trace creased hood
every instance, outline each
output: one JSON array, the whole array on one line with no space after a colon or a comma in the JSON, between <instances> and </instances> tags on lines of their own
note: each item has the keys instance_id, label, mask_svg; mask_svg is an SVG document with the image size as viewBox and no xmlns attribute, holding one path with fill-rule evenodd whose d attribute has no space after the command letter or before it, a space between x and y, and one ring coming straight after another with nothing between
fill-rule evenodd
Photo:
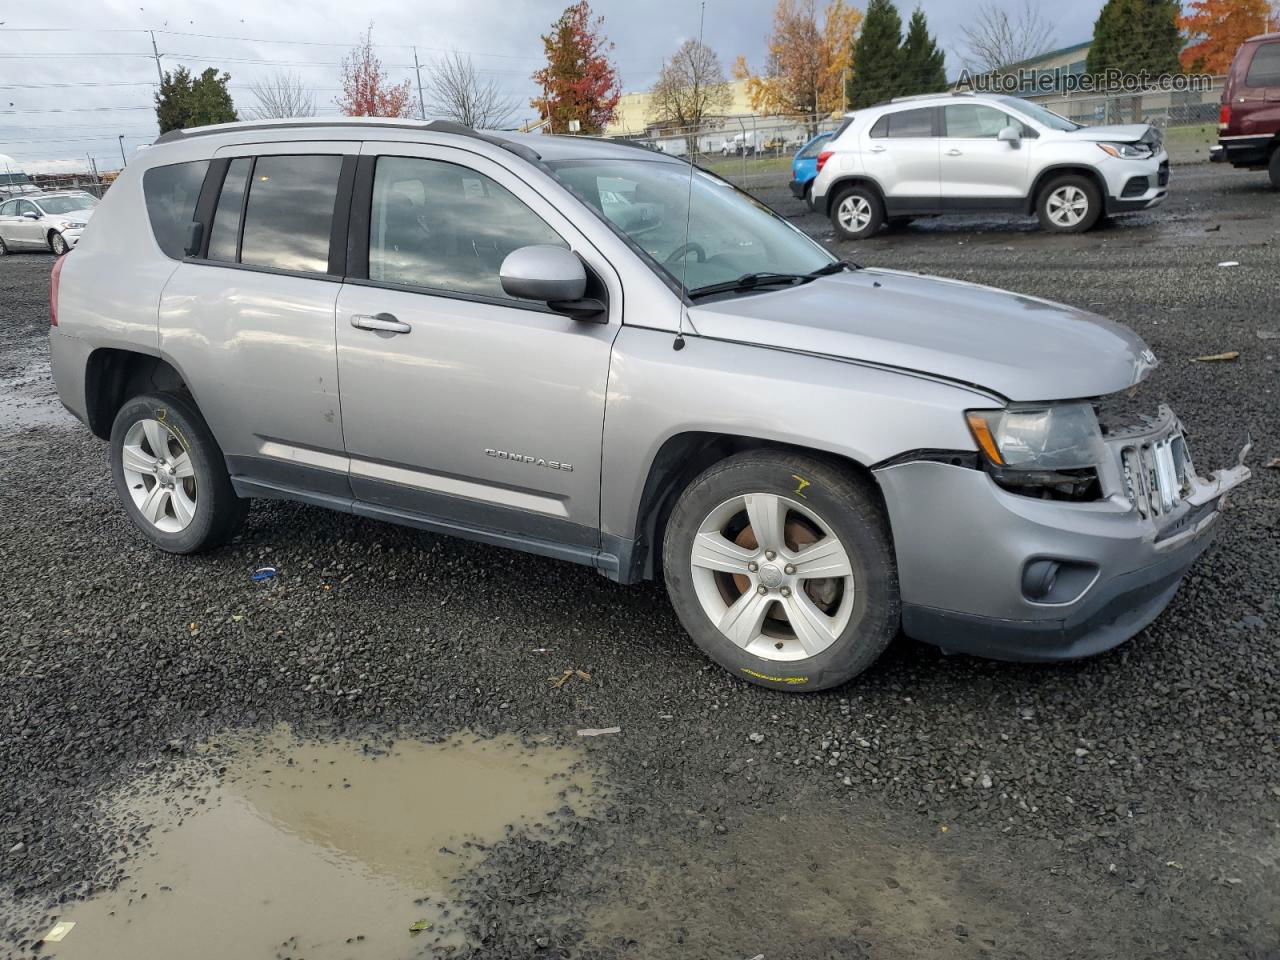
<instances>
[{"instance_id":1,"label":"creased hood","mask_svg":"<svg viewBox=\"0 0 1280 960\"><path fill-rule=\"evenodd\" d=\"M1086 126L1076 130L1065 132L1059 135L1066 137L1091 141L1126 142L1136 142L1144 140L1159 140L1154 134L1154 128L1147 124L1117 124L1111 125Z\"/></svg>"},{"instance_id":2,"label":"creased hood","mask_svg":"<svg viewBox=\"0 0 1280 960\"><path fill-rule=\"evenodd\" d=\"M1141 380L1157 361L1136 333L1121 325L1069 306L970 283L889 270L863 269L818 279L798 287L737 297L691 307L688 315L698 335L837 357L925 373L985 388L1013 401L1044 401L1099 396L1120 391Z\"/></svg>"}]
</instances>

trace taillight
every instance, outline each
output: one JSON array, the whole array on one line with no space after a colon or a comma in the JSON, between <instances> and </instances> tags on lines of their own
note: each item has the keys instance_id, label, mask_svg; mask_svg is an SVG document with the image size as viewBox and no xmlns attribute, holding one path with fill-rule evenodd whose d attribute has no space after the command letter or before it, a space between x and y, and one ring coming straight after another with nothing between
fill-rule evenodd
<instances>
[{"instance_id":1,"label":"taillight","mask_svg":"<svg viewBox=\"0 0 1280 960\"><path fill-rule=\"evenodd\" d=\"M66 253L56 260L52 269L50 281L50 320L51 326L58 326L57 310L60 275L66 257Z\"/></svg>"},{"instance_id":2,"label":"taillight","mask_svg":"<svg viewBox=\"0 0 1280 960\"><path fill-rule=\"evenodd\" d=\"M818 172L821 172L826 162L832 155L833 151L821 151L816 158L816 168Z\"/></svg>"},{"instance_id":3,"label":"taillight","mask_svg":"<svg viewBox=\"0 0 1280 960\"><path fill-rule=\"evenodd\" d=\"M1229 128L1231 116L1231 109L1229 104L1223 104L1220 111L1219 120L1219 130L1225 130Z\"/></svg>"}]
</instances>

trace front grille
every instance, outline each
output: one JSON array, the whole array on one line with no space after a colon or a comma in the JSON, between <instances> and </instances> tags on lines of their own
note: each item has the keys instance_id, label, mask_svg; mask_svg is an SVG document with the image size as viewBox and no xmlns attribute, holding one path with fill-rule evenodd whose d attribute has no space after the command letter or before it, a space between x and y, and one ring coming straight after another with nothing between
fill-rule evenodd
<instances>
[{"instance_id":1,"label":"front grille","mask_svg":"<svg viewBox=\"0 0 1280 960\"><path fill-rule=\"evenodd\" d=\"M1125 185L1121 194L1122 198L1138 197L1145 193L1149 188L1149 182L1147 177L1143 176L1136 176L1130 178Z\"/></svg>"},{"instance_id":2,"label":"front grille","mask_svg":"<svg viewBox=\"0 0 1280 960\"><path fill-rule=\"evenodd\" d=\"M1189 478L1192 473L1184 439L1176 430L1146 442L1123 445L1120 451L1121 467L1128 496L1142 518L1158 518L1168 514L1180 504L1190 489Z\"/></svg>"},{"instance_id":3,"label":"front grille","mask_svg":"<svg viewBox=\"0 0 1280 960\"><path fill-rule=\"evenodd\" d=\"M1162 187L1168 184L1170 176L1170 171L1169 162L1166 160L1161 163L1158 171L1157 184Z\"/></svg>"}]
</instances>

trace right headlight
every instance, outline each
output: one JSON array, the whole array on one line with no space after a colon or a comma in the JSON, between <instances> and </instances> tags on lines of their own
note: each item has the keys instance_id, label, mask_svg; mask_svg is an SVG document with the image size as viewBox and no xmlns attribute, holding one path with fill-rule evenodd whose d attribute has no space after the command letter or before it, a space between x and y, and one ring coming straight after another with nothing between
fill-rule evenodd
<instances>
[{"instance_id":1,"label":"right headlight","mask_svg":"<svg viewBox=\"0 0 1280 960\"><path fill-rule=\"evenodd\" d=\"M1051 497L1056 495L1072 499L1092 499L1098 495L1098 468L1106 454L1101 431L1092 404L1074 402L1055 404L1017 404L999 409L965 411L968 426L985 460L988 471L1000 485L1018 492Z\"/></svg>"}]
</instances>

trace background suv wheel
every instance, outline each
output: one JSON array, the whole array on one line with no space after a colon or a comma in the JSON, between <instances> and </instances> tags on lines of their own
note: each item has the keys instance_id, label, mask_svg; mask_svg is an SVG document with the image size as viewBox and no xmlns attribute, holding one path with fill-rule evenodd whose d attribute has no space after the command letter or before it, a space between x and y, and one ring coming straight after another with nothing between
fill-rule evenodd
<instances>
[{"instance_id":1,"label":"background suv wheel","mask_svg":"<svg viewBox=\"0 0 1280 960\"><path fill-rule=\"evenodd\" d=\"M1050 179L1041 190L1037 203L1037 213L1042 227L1046 230L1064 233L1077 233L1086 231L1093 227L1103 213L1102 195L1094 181L1084 175L1068 174Z\"/></svg>"},{"instance_id":2,"label":"background suv wheel","mask_svg":"<svg viewBox=\"0 0 1280 960\"><path fill-rule=\"evenodd\" d=\"M682 624L703 652L741 679L763 686L798 692L820 690L844 683L874 662L898 631L900 611L896 569L888 528L876 491L869 482L817 458L777 451L749 451L714 464L692 482L677 502L665 531L663 561L668 592Z\"/></svg>"},{"instance_id":3,"label":"background suv wheel","mask_svg":"<svg viewBox=\"0 0 1280 960\"><path fill-rule=\"evenodd\" d=\"M1271 185L1273 189L1280 190L1280 145L1272 149L1268 168Z\"/></svg>"},{"instance_id":4,"label":"background suv wheel","mask_svg":"<svg viewBox=\"0 0 1280 960\"><path fill-rule=\"evenodd\" d=\"M110 443L111 468L117 492L132 522L150 541L169 553L188 554L220 546L233 536L247 512L247 502L237 497L227 474L224 457L201 415L189 400L179 395L158 393L133 397L122 406L114 421Z\"/></svg>"},{"instance_id":5,"label":"background suv wheel","mask_svg":"<svg viewBox=\"0 0 1280 960\"><path fill-rule=\"evenodd\" d=\"M871 236L883 226L885 219L883 202L875 189L861 184L840 190L830 206L830 218L838 236L846 240L859 240Z\"/></svg>"}]
</instances>

